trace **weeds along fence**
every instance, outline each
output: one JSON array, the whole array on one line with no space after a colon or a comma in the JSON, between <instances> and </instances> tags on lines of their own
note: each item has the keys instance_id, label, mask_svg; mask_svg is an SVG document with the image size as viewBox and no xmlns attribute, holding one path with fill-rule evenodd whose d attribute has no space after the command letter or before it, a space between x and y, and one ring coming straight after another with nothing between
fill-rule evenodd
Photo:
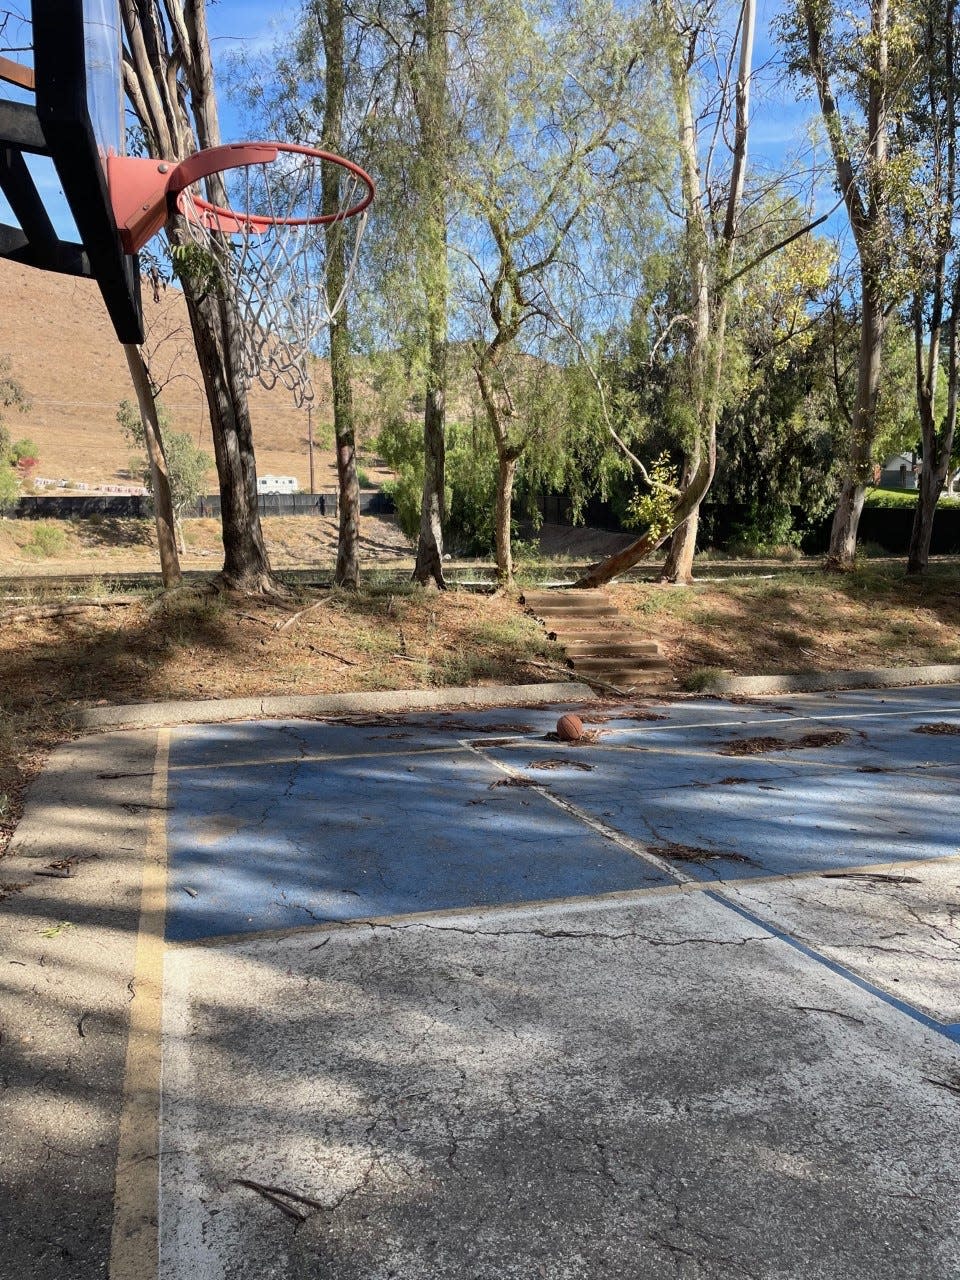
<instances>
[{"instance_id":1,"label":"weeds along fence","mask_svg":"<svg viewBox=\"0 0 960 1280\"><path fill-rule=\"evenodd\" d=\"M19 498L11 514L16 518L33 520L103 518L144 518L152 516L152 500L149 496L127 495L92 495L58 496L26 496ZM335 490L319 493L259 494L259 504L261 515L336 517L338 496ZM394 511L392 499L378 490L360 494L360 514L387 515ZM205 495L184 512L185 517L220 517L220 495Z\"/></svg>"}]
</instances>

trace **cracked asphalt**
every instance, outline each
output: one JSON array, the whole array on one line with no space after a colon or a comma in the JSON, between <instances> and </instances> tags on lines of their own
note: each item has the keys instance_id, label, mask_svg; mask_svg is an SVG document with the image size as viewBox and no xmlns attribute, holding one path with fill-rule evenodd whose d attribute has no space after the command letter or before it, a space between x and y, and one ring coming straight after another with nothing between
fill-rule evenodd
<instances>
[{"instance_id":1,"label":"cracked asphalt","mask_svg":"<svg viewBox=\"0 0 960 1280\"><path fill-rule=\"evenodd\" d=\"M947 687L734 701L703 700L582 707L592 739L570 747L549 737L561 707L192 726L85 738L55 754L0 872L5 975L0 1116L4 1134L1 1277L191 1280L559 1280L960 1278L957 1157L960 1135L960 820L960 691ZM42 874L67 852L74 873L62 878Z\"/></svg>"}]
</instances>

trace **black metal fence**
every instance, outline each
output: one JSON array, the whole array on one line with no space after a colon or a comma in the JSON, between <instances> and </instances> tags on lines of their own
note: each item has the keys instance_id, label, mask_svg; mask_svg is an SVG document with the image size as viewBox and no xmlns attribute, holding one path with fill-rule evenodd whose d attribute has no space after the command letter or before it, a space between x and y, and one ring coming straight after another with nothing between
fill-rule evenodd
<instances>
[{"instance_id":1,"label":"black metal fence","mask_svg":"<svg viewBox=\"0 0 960 1280\"><path fill-rule=\"evenodd\" d=\"M332 490L311 494L302 492L287 494L259 494L259 505L261 516L336 516L338 508L338 493ZM395 509L392 498L378 490L360 493L360 514L376 515L389 514ZM220 517L220 495L204 496L187 514L195 516Z\"/></svg>"},{"instance_id":2,"label":"black metal fence","mask_svg":"<svg viewBox=\"0 0 960 1280\"><path fill-rule=\"evenodd\" d=\"M100 495L52 496L24 496L19 498L12 512L15 518L40 520L45 519L82 519L94 517L129 518L143 518L152 515L152 500L149 496L131 495ZM324 517L337 515L337 491L326 491L322 493L259 494L260 513L267 516L285 515ZM363 515L390 515L394 509L392 498L378 490L360 494L360 510ZM185 516L220 518L220 494L203 496L193 507L185 511Z\"/></svg>"}]
</instances>

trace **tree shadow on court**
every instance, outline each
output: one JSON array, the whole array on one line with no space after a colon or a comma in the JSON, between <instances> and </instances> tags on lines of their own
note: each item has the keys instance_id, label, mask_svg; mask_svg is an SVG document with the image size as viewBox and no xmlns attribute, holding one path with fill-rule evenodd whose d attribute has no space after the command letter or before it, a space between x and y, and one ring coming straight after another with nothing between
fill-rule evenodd
<instances>
[{"instance_id":1,"label":"tree shadow on court","mask_svg":"<svg viewBox=\"0 0 960 1280\"><path fill-rule=\"evenodd\" d=\"M460 1275L613 1274L666 1274L677 1256L711 1258L717 1274L820 1273L826 1235L848 1275L935 1275L958 1116L948 1089L930 1085L905 1092L902 1064L887 1064L888 1043L840 981L805 976L763 930L690 892L557 914L411 920L329 930L313 893L337 889L354 911L451 907L449 884L462 878L464 910L512 897L569 895L564 862L595 871L606 842L528 787L494 787L504 774L458 745L472 721L459 712L443 736L443 717L411 717L409 738L386 738L384 727L304 725L271 739L275 765L257 758L252 728L219 725L191 782L188 756L175 753L167 803L187 821L182 881L201 897L201 861L242 872L250 907L299 889L306 931L170 954L163 1168L165 1214L236 1276L310 1275L327 1269L346 1280L385 1275ZM79 796L57 837L57 852L101 852L68 882L46 879L0 906L6 960L17 979L3 1051L5 1085L20 1103L5 1165L11 1211L5 1249L34 1280L101 1272L109 1245L116 1138L139 907L139 865L154 815L152 734L130 735L125 764L93 768L97 785ZM597 746L590 771L551 769L548 788L565 800L585 778L608 789L603 821L621 830L644 813L651 756L635 755L633 795ZM821 809L804 818L783 790L762 796L769 836L802 840L823 821ZM870 797L848 791L836 806L837 835L868 820ZM57 795L101 748L88 737L50 780ZM902 1156L909 1194L888 1196L889 1152ZM194 644L220 642L217 620L201 619L187 633ZM697 788L675 787L676 816L697 812ZM861 894L854 909L884 921L876 895ZM631 723L623 734L664 734L663 722ZM174 1243L177 1265L189 1272L198 1259ZM955 851L943 823L932 850ZM188 787L205 791L201 805L186 805ZM501 894L489 894L498 859Z\"/></svg>"}]
</instances>

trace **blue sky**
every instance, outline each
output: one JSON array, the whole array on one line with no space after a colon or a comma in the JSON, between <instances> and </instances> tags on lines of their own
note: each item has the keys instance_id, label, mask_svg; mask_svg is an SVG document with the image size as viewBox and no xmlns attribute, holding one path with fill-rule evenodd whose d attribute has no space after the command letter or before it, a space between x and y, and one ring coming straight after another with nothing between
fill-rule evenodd
<instances>
[{"instance_id":1,"label":"blue sky","mask_svg":"<svg viewBox=\"0 0 960 1280\"><path fill-rule=\"evenodd\" d=\"M762 69L776 56L769 35L770 22L780 6L776 0L761 0L758 16L755 66L760 74L755 81L751 142L752 161L756 168L777 168L787 155L804 144L807 123L815 113L811 101L796 101L795 86ZM242 51L248 54L269 53L280 37L294 25L300 4L265 5L262 0L208 0L208 20L215 68L223 68L232 54ZM31 158L30 163L60 235L67 239L77 237L51 164L41 158ZM226 92L221 92L219 102L223 140L234 141L249 135L241 114ZM0 195L0 222L13 220ZM11 34L11 43L22 43L23 30ZM0 91L14 98L18 92L5 85ZM822 197L829 204L832 198L828 188Z\"/></svg>"}]
</instances>

